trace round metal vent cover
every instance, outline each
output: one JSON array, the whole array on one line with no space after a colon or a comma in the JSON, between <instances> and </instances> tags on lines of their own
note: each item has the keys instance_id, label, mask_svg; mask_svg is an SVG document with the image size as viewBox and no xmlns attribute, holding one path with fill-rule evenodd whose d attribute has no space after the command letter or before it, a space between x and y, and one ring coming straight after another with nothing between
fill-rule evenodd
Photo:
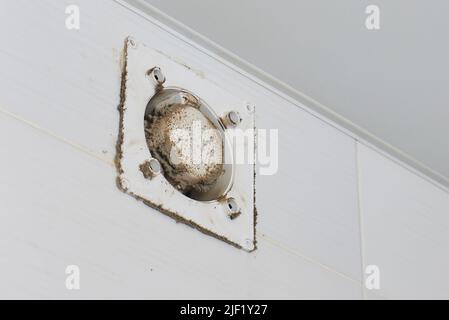
<instances>
[{"instance_id":1,"label":"round metal vent cover","mask_svg":"<svg viewBox=\"0 0 449 320\"><path fill-rule=\"evenodd\" d=\"M163 168L164 177L178 190L185 195L195 200L206 201L216 200L226 194L232 183L232 162L231 149L228 145L222 121L204 101L189 91L177 88L161 88L151 99L146 108L144 121L146 141L152 156L160 162Z\"/></svg>"}]
</instances>

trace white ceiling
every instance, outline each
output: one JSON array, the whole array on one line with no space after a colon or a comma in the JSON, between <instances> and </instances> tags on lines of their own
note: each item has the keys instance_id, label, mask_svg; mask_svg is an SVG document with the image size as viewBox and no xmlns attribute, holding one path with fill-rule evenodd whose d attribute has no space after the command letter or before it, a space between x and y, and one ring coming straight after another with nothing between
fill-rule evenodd
<instances>
[{"instance_id":1,"label":"white ceiling","mask_svg":"<svg viewBox=\"0 0 449 320\"><path fill-rule=\"evenodd\" d=\"M449 178L449 23L447 16L449 9L449 0L424 0L347 0L343 1L311 0L274 1L262 0L144 0L155 7L249 62L328 107L442 175ZM365 7L373 3L380 7L381 30L370 31L365 28Z\"/></svg>"}]
</instances>

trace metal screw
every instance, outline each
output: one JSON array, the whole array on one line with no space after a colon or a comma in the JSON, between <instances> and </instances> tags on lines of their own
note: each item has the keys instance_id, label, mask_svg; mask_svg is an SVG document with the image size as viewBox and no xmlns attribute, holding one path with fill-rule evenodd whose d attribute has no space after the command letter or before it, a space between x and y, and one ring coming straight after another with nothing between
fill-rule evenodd
<instances>
[{"instance_id":1,"label":"metal screw","mask_svg":"<svg viewBox=\"0 0 449 320\"><path fill-rule=\"evenodd\" d=\"M238 125L242 120L238 112L234 111L230 111L227 115L227 119L232 126L234 127Z\"/></svg>"},{"instance_id":2,"label":"metal screw","mask_svg":"<svg viewBox=\"0 0 449 320\"><path fill-rule=\"evenodd\" d=\"M147 72L147 74L157 83L155 84L162 85L166 80L165 75L164 75L159 67L155 67Z\"/></svg>"},{"instance_id":3,"label":"metal screw","mask_svg":"<svg viewBox=\"0 0 449 320\"><path fill-rule=\"evenodd\" d=\"M238 217L241 213L241 212L236 200L233 198L228 198L226 201L226 205L228 213L229 218L232 220Z\"/></svg>"},{"instance_id":4,"label":"metal screw","mask_svg":"<svg viewBox=\"0 0 449 320\"><path fill-rule=\"evenodd\" d=\"M249 103L246 105L246 108L249 113L253 113L255 109L255 106Z\"/></svg>"},{"instance_id":5,"label":"metal screw","mask_svg":"<svg viewBox=\"0 0 449 320\"><path fill-rule=\"evenodd\" d=\"M154 158L151 159L146 161L140 165L140 169L146 179L150 179L161 173L162 169L160 164L158 160Z\"/></svg>"},{"instance_id":6,"label":"metal screw","mask_svg":"<svg viewBox=\"0 0 449 320\"><path fill-rule=\"evenodd\" d=\"M161 166L158 160L154 158L153 158L149 160L149 169L155 174L159 174L161 171Z\"/></svg>"}]
</instances>

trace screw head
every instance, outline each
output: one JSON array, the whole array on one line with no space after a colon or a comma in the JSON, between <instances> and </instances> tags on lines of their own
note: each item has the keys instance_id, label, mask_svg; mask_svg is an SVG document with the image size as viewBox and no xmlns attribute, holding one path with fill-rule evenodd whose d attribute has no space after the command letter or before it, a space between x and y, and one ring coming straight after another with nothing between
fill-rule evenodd
<instances>
[{"instance_id":1,"label":"screw head","mask_svg":"<svg viewBox=\"0 0 449 320\"><path fill-rule=\"evenodd\" d=\"M150 69L147 73L147 75L158 85L162 85L166 80L165 75L164 75L159 67L154 67L156 68Z\"/></svg>"},{"instance_id":2,"label":"screw head","mask_svg":"<svg viewBox=\"0 0 449 320\"><path fill-rule=\"evenodd\" d=\"M153 158L149 160L149 168L154 174L158 174L161 173L161 169L162 170L160 162L157 159Z\"/></svg>"},{"instance_id":3,"label":"screw head","mask_svg":"<svg viewBox=\"0 0 449 320\"><path fill-rule=\"evenodd\" d=\"M146 161L140 165L140 170L146 179L150 179L161 173L162 169L161 165L157 159L153 158L150 158L152 159Z\"/></svg>"},{"instance_id":4,"label":"screw head","mask_svg":"<svg viewBox=\"0 0 449 320\"><path fill-rule=\"evenodd\" d=\"M227 115L227 117L229 121L232 126L237 126L242 120L238 112L234 111L230 111Z\"/></svg>"},{"instance_id":5,"label":"screw head","mask_svg":"<svg viewBox=\"0 0 449 320\"><path fill-rule=\"evenodd\" d=\"M226 206L228 215L231 220L232 220L238 217L241 213L240 208L237 202L234 198L228 198L226 201Z\"/></svg>"}]
</instances>

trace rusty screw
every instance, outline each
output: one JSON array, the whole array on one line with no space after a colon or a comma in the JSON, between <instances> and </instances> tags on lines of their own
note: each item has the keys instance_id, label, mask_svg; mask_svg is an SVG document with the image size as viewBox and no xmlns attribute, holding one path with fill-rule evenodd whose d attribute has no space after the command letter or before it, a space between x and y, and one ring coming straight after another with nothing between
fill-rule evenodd
<instances>
[{"instance_id":1,"label":"rusty screw","mask_svg":"<svg viewBox=\"0 0 449 320\"><path fill-rule=\"evenodd\" d=\"M161 173L162 169L160 164L158 160L154 158L151 159L146 161L140 165L140 169L146 179L150 179Z\"/></svg>"},{"instance_id":2,"label":"rusty screw","mask_svg":"<svg viewBox=\"0 0 449 320\"><path fill-rule=\"evenodd\" d=\"M155 81L157 85L162 85L166 80L165 75L164 75L159 67L155 67L155 68L149 70L147 73L148 76Z\"/></svg>"},{"instance_id":3,"label":"rusty screw","mask_svg":"<svg viewBox=\"0 0 449 320\"><path fill-rule=\"evenodd\" d=\"M241 213L240 209L235 199L233 198L228 198L226 201L226 205L229 218L232 220L238 217Z\"/></svg>"},{"instance_id":4,"label":"rusty screw","mask_svg":"<svg viewBox=\"0 0 449 320\"><path fill-rule=\"evenodd\" d=\"M149 167L151 171L155 174L159 174L161 171L161 166L158 160L154 158L153 158L149 160Z\"/></svg>"}]
</instances>

